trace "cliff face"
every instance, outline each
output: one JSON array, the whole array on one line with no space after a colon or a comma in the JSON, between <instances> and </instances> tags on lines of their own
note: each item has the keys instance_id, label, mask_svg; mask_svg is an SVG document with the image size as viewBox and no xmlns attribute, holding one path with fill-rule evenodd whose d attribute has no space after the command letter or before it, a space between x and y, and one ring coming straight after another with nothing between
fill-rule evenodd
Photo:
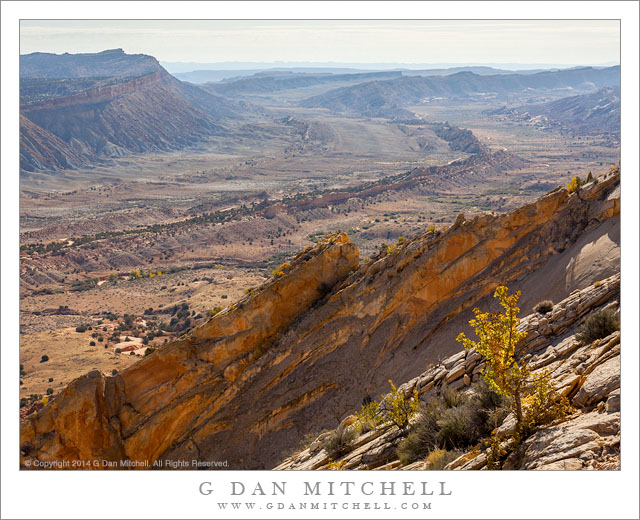
<instances>
[{"instance_id":1,"label":"cliff face","mask_svg":"<svg viewBox=\"0 0 640 520\"><path fill-rule=\"evenodd\" d=\"M583 237L594 235L594 242L619 219L619 175L610 175L572 195L559 188L534 203L502 216L487 215L468 221L462 216L445 233L426 233L400 245L386 255L358 267L357 249L343 234L300 255L284 275L217 316L185 338L162 349L112 378L95 372L73 382L58 398L22 425L21 440L23 454L44 459L107 457L152 461L159 457L207 460L228 460L230 469L272 468L308 433L334 426L346 415L359 408L364 397L378 395L388 388L387 380L407 381L420 375L426 366L460 350L454 338L469 319L465 311L482 301L501 282L516 290L521 285L538 286L534 298L561 298L615 272L615 267L592 255L590 276L569 278L566 266L575 265L586 245L575 251ZM545 267L555 265L547 274Z\"/></svg>"},{"instance_id":2,"label":"cliff face","mask_svg":"<svg viewBox=\"0 0 640 520\"><path fill-rule=\"evenodd\" d=\"M299 316L358 265L358 250L343 234L298 256L287 269L287 275L276 279L245 299L222 311L184 340L175 342L159 352L145 358L116 377L107 377L96 370L74 381L37 417L24 423L21 432L26 454L48 460L104 458L108 460L154 460L176 443L191 442L194 434L199 437L230 426L213 418L218 410L231 400L239 390L234 383L241 375L254 370L251 364L261 356L271 342Z\"/></svg>"},{"instance_id":3,"label":"cliff face","mask_svg":"<svg viewBox=\"0 0 640 520\"><path fill-rule=\"evenodd\" d=\"M126 54L114 51L110 53L60 56L48 55L23 57L21 64L21 169L27 171L63 169L91 163L108 158L146 152L176 150L193 145L209 136L224 133L221 121L239 117L238 108L232 103L195 87L184 84L170 75L150 56ZM50 65L59 62L62 66L55 80L47 74L54 74ZM78 78L81 73L89 76Z\"/></svg>"}]
</instances>

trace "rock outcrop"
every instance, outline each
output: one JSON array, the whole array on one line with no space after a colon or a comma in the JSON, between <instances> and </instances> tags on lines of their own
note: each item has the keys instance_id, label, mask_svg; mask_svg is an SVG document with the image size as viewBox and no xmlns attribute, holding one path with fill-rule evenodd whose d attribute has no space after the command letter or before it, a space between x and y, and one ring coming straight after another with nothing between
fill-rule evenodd
<instances>
[{"instance_id":1,"label":"rock outcrop","mask_svg":"<svg viewBox=\"0 0 640 520\"><path fill-rule=\"evenodd\" d=\"M620 332L615 332L607 337L584 345L576 336L578 327L585 317L599 308L619 308L620 276L615 275L572 295L555 306L549 315L532 314L522 320L518 329L529 333L520 348L522 353L529 356L529 363L535 374L547 370L551 372L553 385L570 400L577 411L562 423L542 428L529 438L505 461L503 469L617 469L619 464L620 425ZM481 356L475 352L463 350L400 386L399 390L407 396L417 391L422 401L427 401L447 388L464 392L473 381L477 381L484 364ZM392 428L368 432L356 439L350 451L339 460L344 463L343 469L427 469L425 462L420 461L403 467L396 453L396 447L403 434L398 429ZM293 470L327 469L329 456L320 442L313 441L308 448L287 459L274 469ZM445 469L466 470L486 469L487 454L469 452L450 463ZM513 417L508 417L499 429L509 430L513 424Z\"/></svg>"},{"instance_id":2,"label":"rock outcrop","mask_svg":"<svg viewBox=\"0 0 640 520\"><path fill-rule=\"evenodd\" d=\"M22 455L44 459L95 456L154 461L159 457L176 459L229 460L229 469L262 469L275 467L304 435L337 425L368 397L377 396L388 388L388 380L411 381L402 388L418 387L423 394L443 384L460 389L479 377L478 355L460 353L454 331L464 330L470 309L485 300L500 282L514 289L526 283L553 287L554 299L568 297L567 303L556 305L547 319L533 316L522 323L531 329L529 349L550 348L540 356L553 366L558 353L574 352L573 346L557 343L595 303L573 289L590 288L589 296L607 298L615 279L595 288L590 284L613 273L593 268L593 279L581 279L581 287L567 282L565 271L551 275L544 271L549 262L571 264L576 253L573 249L581 237L616 222L619 211L619 175L611 174L571 195L561 187L533 203L503 216L486 215L466 221L462 215L445 233L426 232L398 245L394 250L359 266L357 249L343 234L300 254L283 275L197 328L189 336L171 344L111 378L95 372L72 383L58 398L21 425ZM393 431L384 438L361 439L362 456L371 463L392 455ZM573 397L592 371L572 372L561 362L563 387ZM608 378L608 372L592 376ZM562 277L560 286L552 277ZM549 297L539 290L537 297Z\"/></svg>"},{"instance_id":3,"label":"rock outcrop","mask_svg":"<svg viewBox=\"0 0 640 520\"><path fill-rule=\"evenodd\" d=\"M198 88L181 82L169 74L150 56L124 54L121 50L102 53L79 55L60 55L43 54L23 56L21 62L21 170L26 171L54 170L78 167L115 157L147 152L176 150L191 146L210 136L224 133L223 120L239 118L239 111L235 104ZM87 74L79 79L78 74ZM61 66L56 70L55 63Z\"/></svg>"},{"instance_id":4,"label":"rock outcrop","mask_svg":"<svg viewBox=\"0 0 640 520\"><path fill-rule=\"evenodd\" d=\"M358 265L358 251L345 235L338 235L302 254L287 268L287 275L276 279L215 316L185 339L177 341L112 378L95 371L74 381L45 408L22 424L21 435L25 455L46 460L91 460L95 459L152 461L179 443L193 443L201 437L230 427L224 420L211 420L218 410L234 398L240 389L233 383L243 374L256 370L251 365L295 319L323 296Z\"/></svg>"}]
</instances>

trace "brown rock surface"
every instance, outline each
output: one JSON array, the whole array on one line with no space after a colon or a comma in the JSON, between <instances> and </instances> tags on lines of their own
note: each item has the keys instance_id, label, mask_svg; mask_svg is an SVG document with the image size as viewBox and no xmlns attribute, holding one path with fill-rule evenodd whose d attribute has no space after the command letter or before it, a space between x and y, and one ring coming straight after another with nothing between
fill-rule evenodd
<instances>
[{"instance_id":1,"label":"brown rock surface","mask_svg":"<svg viewBox=\"0 0 640 520\"><path fill-rule=\"evenodd\" d=\"M357 268L358 250L344 235L301 255L284 276L219 315L187 336L133 365L114 378L105 378L104 387L113 389L104 407L95 392L81 398L94 403L91 425L113 424L113 437L105 435L101 448L97 439L81 453L115 453L114 446L120 446L127 458L140 460L162 458L212 460L229 459L229 469L273 468L304 434L336 426L343 417L357 409L366 396L376 397L388 389L388 378L431 393L447 381L463 389L465 373L474 374L481 360L471 354L446 361L456 372L457 381L443 364L424 372L425 366L460 351L453 331L460 331L468 320L469 310L503 282L513 288L537 275L539 284L553 282L541 268L568 249L586 232L593 232L619 213L619 200L608 196L618 188L619 176L609 176L577 196L559 188L535 202L503 216L484 215L467 222L462 215L453 227L440 234L427 233L401 245L394 252ZM550 330L538 331L539 318L531 317L522 324L532 332L527 348L562 373L573 396L590 371L579 365L604 361L615 352L585 352L560 344L564 334L592 308L603 303L619 290L619 277L574 294L546 317ZM55 451L66 453L67 424L57 419L50 405L23 425L22 446L32 457ZM382 444L362 454L371 468L388 463L395 452ZM543 349L556 341L577 360L569 367L553 352ZM313 469L327 462L323 449L306 460L299 469ZM52 437L57 439L53 449L47 444Z\"/></svg>"}]
</instances>

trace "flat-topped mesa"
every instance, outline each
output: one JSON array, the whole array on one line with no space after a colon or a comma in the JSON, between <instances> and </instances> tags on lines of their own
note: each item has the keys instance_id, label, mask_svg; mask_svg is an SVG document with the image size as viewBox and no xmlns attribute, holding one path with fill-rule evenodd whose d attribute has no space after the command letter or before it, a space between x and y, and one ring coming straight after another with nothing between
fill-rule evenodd
<instances>
[{"instance_id":1,"label":"flat-topped mesa","mask_svg":"<svg viewBox=\"0 0 640 520\"><path fill-rule=\"evenodd\" d=\"M233 381L259 356L269 343L358 266L359 258L357 247L342 233L337 233L296 256L291 265L282 267L282 274L248 294L245 298L217 314L186 337L170 344L113 377L94 371L73 381L55 400L21 425L21 447L24 456L46 460L90 460L95 459L152 461L174 444L188 440L187 436L195 429L203 428L213 431L227 427L209 420L214 412L234 395Z\"/></svg>"}]
</instances>

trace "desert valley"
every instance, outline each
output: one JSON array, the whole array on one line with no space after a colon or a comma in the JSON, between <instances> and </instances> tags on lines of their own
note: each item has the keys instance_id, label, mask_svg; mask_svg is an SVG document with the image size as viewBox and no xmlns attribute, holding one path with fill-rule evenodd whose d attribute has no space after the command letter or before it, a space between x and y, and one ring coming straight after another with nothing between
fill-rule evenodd
<instances>
[{"instance_id":1,"label":"desert valley","mask_svg":"<svg viewBox=\"0 0 640 520\"><path fill-rule=\"evenodd\" d=\"M20 61L20 366L21 460L92 459L153 461L162 458L227 459L233 469L618 469L620 444L619 380L620 204L620 66L540 70L504 70L487 67L379 70L273 68L247 71L195 71L171 74L153 57L114 49L92 54L24 54ZM460 331L471 337L472 308L500 310L493 296L500 284L521 293L519 331L528 333L517 349L535 374L547 373L567 413L532 426L519 442L507 439L516 412L482 385L485 358L455 341ZM422 404L405 423L364 424L363 415L382 394ZM595 316L606 321L603 331L590 336L586 330ZM504 433L500 449L481 444L497 431ZM472 399L483 399L483 417L469 416ZM465 433L445 434L454 414ZM426 434L428 413L438 415ZM572 444L552 443L564 435Z\"/></svg>"}]
</instances>

